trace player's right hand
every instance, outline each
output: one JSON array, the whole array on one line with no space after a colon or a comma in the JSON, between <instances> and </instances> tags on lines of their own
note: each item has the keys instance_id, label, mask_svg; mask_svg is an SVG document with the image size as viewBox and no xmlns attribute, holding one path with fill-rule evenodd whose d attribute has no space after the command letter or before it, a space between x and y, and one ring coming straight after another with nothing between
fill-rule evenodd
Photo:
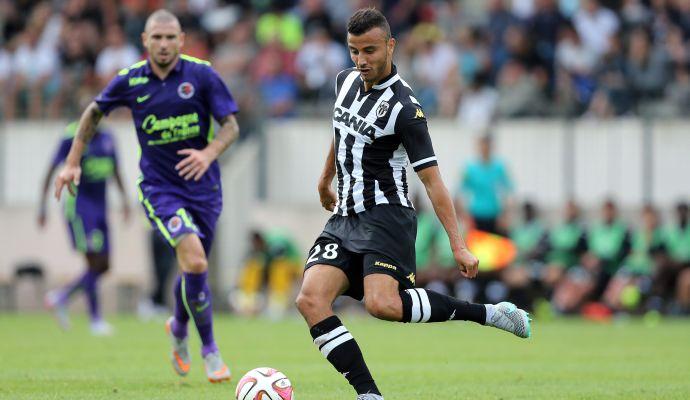
<instances>
[{"instance_id":1,"label":"player's right hand","mask_svg":"<svg viewBox=\"0 0 690 400\"><path fill-rule=\"evenodd\" d=\"M63 187L67 186L68 191L72 196L76 195L75 187L79 185L80 181L81 171L81 167L77 165L78 166L65 165L60 171L57 176L55 183L55 197L60 200Z\"/></svg>"},{"instance_id":2,"label":"player's right hand","mask_svg":"<svg viewBox=\"0 0 690 400\"><path fill-rule=\"evenodd\" d=\"M325 209L331 212L335 209L335 206L337 202L337 197L335 192L330 185L319 185L318 190L320 198L320 202Z\"/></svg>"}]
</instances>

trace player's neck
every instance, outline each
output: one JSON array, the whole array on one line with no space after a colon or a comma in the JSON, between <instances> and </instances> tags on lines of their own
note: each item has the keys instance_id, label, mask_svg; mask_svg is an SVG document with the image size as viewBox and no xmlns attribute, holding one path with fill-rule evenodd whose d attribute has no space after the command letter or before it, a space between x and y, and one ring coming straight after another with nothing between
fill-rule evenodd
<instances>
[{"instance_id":1,"label":"player's neck","mask_svg":"<svg viewBox=\"0 0 690 400\"><path fill-rule=\"evenodd\" d=\"M162 67L156 63L149 57L149 64L153 73L161 80L164 80L175 67L178 62L179 62L180 58L179 53L176 58L170 63L166 67Z\"/></svg>"}]
</instances>

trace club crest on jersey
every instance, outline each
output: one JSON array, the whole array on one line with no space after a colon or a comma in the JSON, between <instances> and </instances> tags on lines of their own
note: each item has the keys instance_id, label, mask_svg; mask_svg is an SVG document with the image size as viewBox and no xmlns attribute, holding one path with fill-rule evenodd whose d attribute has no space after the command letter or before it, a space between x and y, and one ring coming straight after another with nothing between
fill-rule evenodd
<instances>
[{"instance_id":1,"label":"club crest on jersey","mask_svg":"<svg viewBox=\"0 0 690 400\"><path fill-rule=\"evenodd\" d=\"M361 135L366 136L372 139L376 138L375 137L375 128L372 126L366 123L364 119L356 115L357 114L352 115L347 111L344 110L337 106L334 111L334 115L333 120L341 123L351 129L355 131Z\"/></svg>"},{"instance_id":2,"label":"club crest on jersey","mask_svg":"<svg viewBox=\"0 0 690 400\"><path fill-rule=\"evenodd\" d=\"M376 111L376 114L378 118L380 118L384 117L387 113L389 109L389 103L386 101L382 101L379 105Z\"/></svg>"},{"instance_id":3,"label":"club crest on jersey","mask_svg":"<svg viewBox=\"0 0 690 400\"><path fill-rule=\"evenodd\" d=\"M178 86L177 91L178 95L183 99L187 99L191 98L194 94L195 93L195 89L193 85L189 82L183 82Z\"/></svg>"},{"instance_id":4,"label":"club crest on jersey","mask_svg":"<svg viewBox=\"0 0 690 400\"><path fill-rule=\"evenodd\" d=\"M167 226L168 230L172 233L176 233L177 232L181 229L182 225L182 219L178 216L174 216L168 221Z\"/></svg>"}]
</instances>

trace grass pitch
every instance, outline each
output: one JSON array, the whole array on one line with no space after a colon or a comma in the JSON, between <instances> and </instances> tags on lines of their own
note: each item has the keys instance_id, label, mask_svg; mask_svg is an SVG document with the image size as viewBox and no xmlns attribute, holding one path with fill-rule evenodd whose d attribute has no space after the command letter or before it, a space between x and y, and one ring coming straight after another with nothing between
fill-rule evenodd
<instances>
[{"instance_id":1,"label":"grass pitch","mask_svg":"<svg viewBox=\"0 0 690 400\"><path fill-rule=\"evenodd\" d=\"M378 385L388 400L427 399L690 399L690 320L668 320L652 327L636 320L599 324L570 320L533 324L533 339L522 340L503 332L469 323L453 323L418 325L388 323L361 316L344 316L343 321L359 342ZM131 317L115 317L110 320L118 330L113 338L90 337L85 319L77 318L71 332L60 332L51 317L44 315L0 315L0 399L185 399L234 399L235 384L247 370L260 366L271 366L283 372L292 380L298 400L352 400L356 396L344 379L337 374L312 344L308 331L302 321L295 318L276 323L219 316L215 320L216 335L225 359L229 361L234 375L231 384L210 385L206 380L198 351L198 338L193 336L192 372L184 379L177 378L168 362L168 346L162 323L142 323Z\"/></svg>"}]
</instances>

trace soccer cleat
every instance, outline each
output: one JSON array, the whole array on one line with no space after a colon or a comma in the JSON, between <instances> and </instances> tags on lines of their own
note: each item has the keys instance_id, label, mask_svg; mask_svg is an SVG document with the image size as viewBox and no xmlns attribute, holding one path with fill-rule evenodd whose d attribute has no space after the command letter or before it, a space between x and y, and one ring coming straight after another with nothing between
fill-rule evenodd
<instances>
[{"instance_id":1,"label":"soccer cleat","mask_svg":"<svg viewBox=\"0 0 690 400\"><path fill-rule=\"evenodd\" d=\"M208 380L212 383L216 383L224 381L229 381L231 378L231 373L229 368L223 361L219 352L208 353L204 358L204 363Z\"/></svg>"},{"instance_id":2,"label":"soccer cleat","mask_svg":"<svg viewBox=\"0 0 690 400\"><path fill-rule=\"evenodd\" d=\"M187 339L186 337L181 339L176 337L173 333L171 327L174 317L170 317L165 324L165 330L171 342L172 346L171 359L172 365L177 374L181 376L186 376L190 370L191 360L188 348Z\"/></svg>"},{"instance_id":3,"label":"soccer cleat","mask_svg":"<svg viewBox=\"0 0 690 400\"><path fill-rule=\"evenodd\" d=\"M375 394L368 393L366 394L361 394L357 396L356 400L384 400L383 396Z\"/></svg>"},{"instance_id":4,"label":"soccer cleat","mask_svg":"<svg viewBox=\"0 0 690 400\"><path fill-rule=\"evenodd\" d=\"M59 293L56 291L51 291L46 294L44 301L44 304L47 310L53 313L59 326L63 330L70 330L71 325L66 304L59 302Z\"/></svg>"},{"instance_id":5,"label":"soccer cleat","mask_svg":"<svg viewBox=\"0 0 690 400\"><path fill-rule=\"evenodd\" d=\"M528 313L521 309L517 308L514 304L507 302L502 302L494 306L495 310L487 324L488 325L512 333L517 336L523 338L529 338L531 335L531 319Z\"/></svg>"},{"instance_id":6,"label":"soccer cleat","mask_svg":"<svg viewBox=\"0 0 690 400\"><path fill-rule=\"evenodd\" d=\"M102 320L91 321L90 326L91 334L94 336L111 336L114 332L113 328L107 321Z\"/></svg>"}]
</instances>

